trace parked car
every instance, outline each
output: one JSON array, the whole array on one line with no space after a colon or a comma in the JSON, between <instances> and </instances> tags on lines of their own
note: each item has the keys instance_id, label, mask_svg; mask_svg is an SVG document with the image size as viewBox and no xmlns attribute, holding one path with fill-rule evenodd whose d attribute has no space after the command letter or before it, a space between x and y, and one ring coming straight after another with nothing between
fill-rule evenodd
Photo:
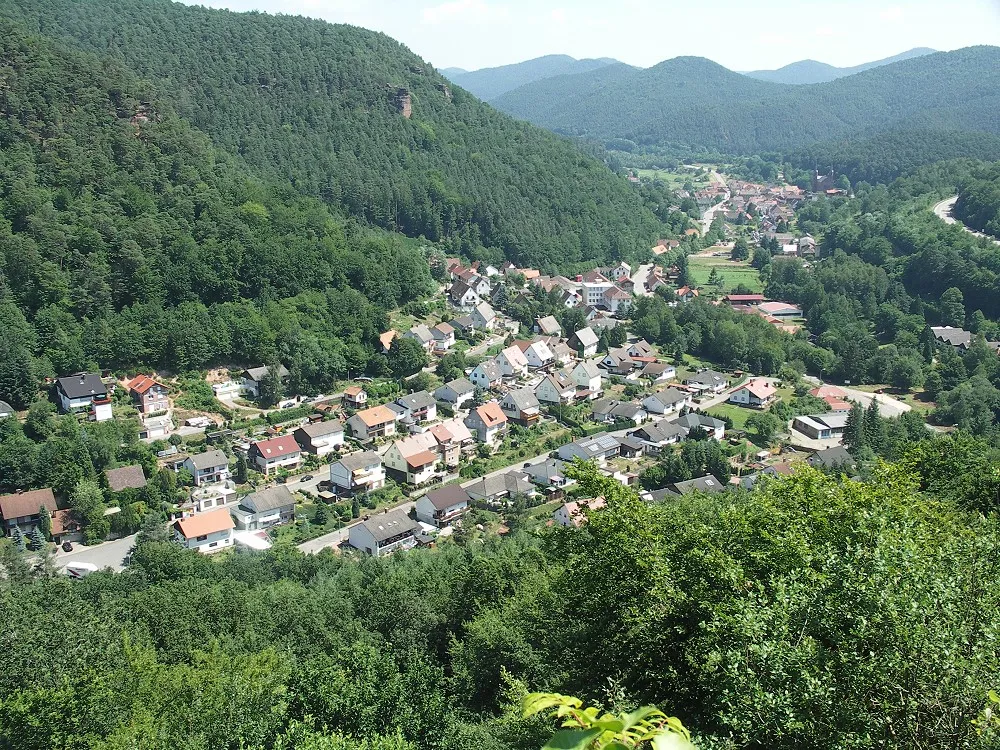
<instances>
[{"instance_id":1,"label":"parked car","mask_svg":"<svg viewBox=\"0 0 1000 750\"><path fill-rule=\"evenodd\" d=\"M73 545L70 541L66 541L62 543L61 547L64 552L71 552L73 549Z\"/></svg>"},{"instance_id":2,"label":"parked car","mask_svg":"<svg viewBox=\"0 0 1000 750\"><path fill-rule=\"evenodd\" d=\"M304 482L309 481L314 479L314 476L312 475L307 474L307 475L302 476L299 481Z\"/></svg>"}]
</instances>

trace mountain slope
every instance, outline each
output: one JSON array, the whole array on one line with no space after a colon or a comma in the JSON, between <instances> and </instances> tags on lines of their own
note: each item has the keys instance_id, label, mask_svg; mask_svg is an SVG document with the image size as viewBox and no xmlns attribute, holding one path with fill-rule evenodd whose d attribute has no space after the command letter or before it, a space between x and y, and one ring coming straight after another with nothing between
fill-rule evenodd
<instances>
[{"instance_id":1,"label":"mountain slope","mask_svg":"<svg viewBox=\"0 0 1000 750\"><path fill-rule=\"evenodd\" d=\"M494 102L496 107L562 133L603 139L622 138L650 145L678 144L741 153L788 149L828 140L873 136L886 131L917 129L966 130L1000 134L1000 47L974 47L947 53L938 53L899 62L826 83L803 87L754 80L700 58L677 58L651 68L607 79L607 70L535 83L519 88Z\"/></svg>"},{"instance_id":2,"label":"mountain slope","mask_svg":"<svg viewBox=\"0 0 1000 750\"><path fill-rule=\"evenodd\" d=\"M468 72L442 71L450 80L471 92L484 101L491 101L507 92L526 84L557 76L589 72L618 62L609 58L578 60L566 55L549 55L518 63Z\"/></svg>"},{"instance_id":3,"label":"mountain slope","mask_svg":"<svg viewBox=\"0 0 1000 750\"><path fill-rule=\"evenodd\" d=\"M775 70L759 70L743 73L749 77L772 82L799 85L826 82L897 62L935 53L931 48L922 47L912 49L894 56L850 67L837 67L814 60L803 60L792 63Z\"/></svg>"},{"instance_id":4,"label":"mountain slope","mask_svg":"<svg viewBox=\"0 0 1000 750\"><path fill-rule=\"evenodd\" d=\"M564 141L524 123L516 123L457 87L453 88L425 62L388 37L362 29L289 16L232 13L153 0L100 0L83 4L70 0L0 0L0 14L21 19L36 31L94 52L116 56L156 85L163 97L219 146L250 164L377 226L452 244L449 249L470 251L480 245L499 248L515 261L552 267L585 261L597 263L642 246L659 233L659 224L626 181Z\"/></svg>"}]
</instances>

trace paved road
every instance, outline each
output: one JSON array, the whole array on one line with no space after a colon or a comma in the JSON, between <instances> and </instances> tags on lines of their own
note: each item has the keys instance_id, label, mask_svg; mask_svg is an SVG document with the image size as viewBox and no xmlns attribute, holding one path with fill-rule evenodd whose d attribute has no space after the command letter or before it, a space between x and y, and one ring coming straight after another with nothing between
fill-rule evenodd
<instances>
[{"instance_id":1,"label":"paved road","mask_svg":"<svg viewBox=\"0 0 1000 750\"><path fill-rule=\"evenodd\" d=\"M634 285L634 293L638 296L648 296L649 293L646 290L646 284L648 276L655 264L644 264L639 266L632 278Z\"/></svg>"},{"instance_id":2,"label":"paved road","mask_svg":"<svg viewBox=\"0 0 1000 750\"><path fill-rule=\"evenodd\" d=\"M877 399L879 403L880 414L884 417L895 418L906 412L911 411L912 407L908 404L885 394L874 394L844 386L829 384L842 390L846 393L849 399L857 401L867 408L873 398ZM816 376L803 376L803 380L815 386L827 385Z\"/></svg>"},{"instance_id":3,"label":"paved road","mask_svg":"<svg viewBox=\"0 0 1000 750\"><path fill-rule=\"evenodd\" d=\"M88 547L81 544L74 544L74 551L66 553L59 550L56 557L56 566L60 569L70 562L83 562L93 564L101 568L110 568L117 572L124 570L124 559L135 544L136 534L120 539Z\"/></svg>"},{"instance_id":4,"label":"paved road","mask_svg":"<svg viewBox=\"0 0 1000 750\"><path fill-rule=\"evenodd\" d=\"M990 236L974 230L966 226L952 215L952 211L959 196L956 195L940 202L934 206L933 210L936 215L947 224L957 224L962 227L965 231L975 236L991 240L995 244L1000 245L1000 240L994 238Z\"/></svg>"}]
</instances>

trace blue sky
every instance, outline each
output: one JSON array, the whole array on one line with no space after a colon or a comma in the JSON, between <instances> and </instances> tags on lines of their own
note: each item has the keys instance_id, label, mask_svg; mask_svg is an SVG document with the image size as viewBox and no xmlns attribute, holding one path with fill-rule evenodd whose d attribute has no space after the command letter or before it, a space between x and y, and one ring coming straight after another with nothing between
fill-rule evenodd
<instances>
[{"instance_id":1,"label":"blue sky","mask_svg":"<svg viewBox=\"0 0 1000 750\"><path fill-rule=\"evenodd\" d=\"M944 51L977 44L1000 44L1000 0L710 0L450 0L199 0L199 5L302 15L374 29L396 38L437 67L483 68L510 63L558 52L576 57L611 57L643 67L680 55L703 55L735 70L774 68L807 57L843 67L885 57L922 45Z\"/></svg>"}]
</instances>

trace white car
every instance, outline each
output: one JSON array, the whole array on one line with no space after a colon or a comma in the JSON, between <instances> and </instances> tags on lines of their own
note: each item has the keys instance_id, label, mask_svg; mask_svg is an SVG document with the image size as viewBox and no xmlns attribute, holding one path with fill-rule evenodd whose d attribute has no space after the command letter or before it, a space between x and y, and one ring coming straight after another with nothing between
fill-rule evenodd
<instances>
[{"instance_id":1,"label":"white car","mask_svg":"<svg viewBox=\"0 0 1000 750\"><path fill-rule=\"evenodd\" d=\"M83 578L90 574L99 570L98 566L90 563L82 562L71 562L66 564L63 570L64 574L72 578L78 579Z\"/></svg>"}]
</instances>

